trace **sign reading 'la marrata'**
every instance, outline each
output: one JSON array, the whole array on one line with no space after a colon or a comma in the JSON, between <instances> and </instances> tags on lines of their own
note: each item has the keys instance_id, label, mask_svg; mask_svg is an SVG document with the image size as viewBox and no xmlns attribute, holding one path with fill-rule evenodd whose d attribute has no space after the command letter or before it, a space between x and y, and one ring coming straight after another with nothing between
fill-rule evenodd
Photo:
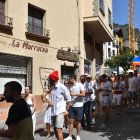
<instances>
[{"instance_id":1,"label":"sign reading 'la marrata'","mask_svg":"<svg viewBox=\"0 0 140 140\"><path fill-rule=\"evenodd\" d=\"M25 49L35 51L46 53L48 52L48 48L42 46L36 45L34 45L28 42L24 41L25 42L14 40L13 39L12 46L15 47Z\"/></svg>"}]
</instances>

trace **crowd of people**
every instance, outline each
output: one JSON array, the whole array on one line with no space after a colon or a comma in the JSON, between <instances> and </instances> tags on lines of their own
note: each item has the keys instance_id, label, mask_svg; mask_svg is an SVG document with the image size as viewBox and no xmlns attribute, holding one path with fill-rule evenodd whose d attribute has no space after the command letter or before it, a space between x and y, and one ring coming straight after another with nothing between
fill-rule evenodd
<instances>
[{"instance_id":1,"label":"crowd of people","mask_svg":"<svg viewBox=\"0 0 140 140\"><path fill-rule=\"evenodd\" d=\"M116 109L116 117L120 117L122 111L127 111L128 108L134 108L140 106L140 78L137 74L136 69L134 72L130 72L125 75L117 75L113 74L109 76L105 74L102 75L97 78L94 78L90 75L81 75L78 83L76 75L71 75L68 80L67 78L63 84L59 82L59 78L58 71L52 72L49 76L49 82L47 90L42 94L41 98L45 105L44 114L44 122L46 126L47 131L46 138L49 138L51 135L50 131L52 125L54 133L53 137L59 140L72 140L73 130L74 126L76 128L77 132L76 140L80 140L80 133L81 127L86 130L90 130L92 125L93 127L96 122L96 117L101 116L104 122L107 123L110 117L111 108ZM32 134L30 133L29 138L25 138L26 140L30 139L34 139L34 135L36 118L35 116L36 102L35 97L30 92L30 87L25 88L25 94L24 98L20 98L21 92L21 87L15 82L13 83L9 83L5 85L5 90L4 95L7 102L12 102L13 106L10 108L8 117L6 123L8 126L8 130L0 130L0 136L5 137L15 137L19 138L23 136L20 131L26 128L25 133L29 134L28 133L32 131ZM63 139L63 128L68 129L69 136ZM27 123L30 124L29 128L23 126ZM22 106L24 110L20 110L19 106ZM31 121L32 117L32 122L33 128L31 128ZM15 113L13 118L12 114ZM21 117L22 112L24 115ZM15 84L17 86L12 86ZM30 107L30 112L28 111ZM13 132L13 128L15 129Z\"/></svg>"},{"instance_id":2,"label":"crowd of people","mask_svg":"<svg viewBox=\"0 0 140 140\"><path fill-rule=\"evenodd\" d=\"M94 126L97 116L101 116L104 122L108 122L110 115L111 108L116 109L116 117L120 117L122 111L127 111L128 108L132 108L139 107L140 103L140 78L137 74L136 70L133 72L135 73L131 72L126 75L118 75L112 74L110 77L104 74L98 77L93 79L91 75L81 75L79 80L81 81L79 82L76 81L76 75L71 75L68 80L67 78L64 82L63 86L58 82L59 78L57 72L53 72L49 77L50 81L49 96L45 102L47 102L47 106L46 111L51 110L50 113L45 113L46 115L50 114L50 118L56 117L55 123L50 122L53 119L49 119L49 126L53 125L54 129L55 135L58 140L62 140L63 138L62 129L67 128L69 132L69 136L63 140L73 140L72 138L73 127L76 127L77 133L76 140L80 140L80 131L81 127L86 130L90 130L92 125ZM55 113L63 107L65 103L65 106L60 113L61 114ZM50 128L48 133L46 138L50 137ZM58 126L57 118L61 119ZM48 122L44 121L44 123L48 124ZM46 116L45 114L44 119L45 121ZM60 124L61 121L61 126Z\"/></svg>"}]
</instances>

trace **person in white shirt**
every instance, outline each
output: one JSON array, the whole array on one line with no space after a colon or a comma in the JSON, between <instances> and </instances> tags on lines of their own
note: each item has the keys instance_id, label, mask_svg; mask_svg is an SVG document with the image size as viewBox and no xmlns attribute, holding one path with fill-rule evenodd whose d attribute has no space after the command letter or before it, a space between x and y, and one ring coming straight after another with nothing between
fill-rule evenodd
<instances>
[{"instance_id":1,"label":"person in white shirt","mask_svg":"<svg viewBox=\"0 0 140 140\"><path fill-rule=\"evenodd\" d=\"M140 74L138 77L138 84L137 97L137 105L139 108L140 104Z\"/></svg>"},{"instance_id":2,"label":"person in white shirt","mask_svg":"<svg viewBox=\"0 0 140 140\"><path fill-rule=\"evenodd\" d=\"M83 97L84 101L83 112L82 127L85 129L85 128L87 124L87 129L90 129L91 125L92 117L91 107L90 109L91 105L91 98L94 100L95 99L94 90L92 86L91 79L92 79L91 75L88 74L85 79L84 85L85 91L85 97Z\"/></svg>"},{"instance_id":3,"label":"person in white shirt","mask_svg":"<svg viewBox=\"0 0 140 140\"><path fill-rule=\"evenodd\" d=\"M99 88L99 92L102 92L100 93L102 96L102 104L101 102L102 106L104 119L104 121L108 121L109 117L109 107L110 95L112 88L110 83L107 79L107 77L104 73L101 77L101 80L102 82Z\"/></svg>"},{"instance_id":4,"label":"person in white shirt","mask_svg":"<svg viewBox=\"0 0 140 140\"><path fill-rule=\"evenodd\" d=\"M73 126L74 121L78 122L77 123L77 135L76 140L80 140L80 134L81 122L83 114L83 96L85 96L85 90L83 84L79 83L76 81L76 77L75 75L71 75L70 78L70 84L72 85L70 89L71 96L72 100L72 105L69 110L69 136L63 140L72 140L72 136Z\"/></svg>"},{"instance_id":5,"label":"person in white shirt","mask_svg":"<svg viewBox=\"0 0 140 140\"><path fill-rule=\"evenodd\" d=\"M59 78L58 75L58 71L55 71L49 75L50 91L50 98L48 102L48 106L51 106L51 110L52 122L54 129L55 134L57 138L57 140L63 140L62 127L63 129L64 119L64 115L66 111L66 101L68 106L68 108L67 106L68 109L71 104L71 98L70 93L66 87L62 84L58 82Z\"/></svg>"},{"instance_id":6,"label":"person in white shirt","mask_svg":"<svg viewBox=\"0 0 140 140\"><path fill-rule=\"evenodd\" d=\"M122 97L125 85L123 81L120 81L120 75L117 75L115 79L115 82L113 84L113 94L114 92L113 97L113 102L112 100L113 104L117 107L117 117L120 117L121 105Z\"/></svg>"},{"instance_id":7,"label":"person in white shirt","mask_svg":"<svg viewBox=\"0 0 140 140\"><path fill-rule=\"evenodd\" d=\"M139 107L139 77L137 71L138 70L134 70L134 76L137 82L136 81L137 86L136 95L134 101L135 99L135 106L138 107Z\"/></svg>"},{"instance_id":8,"label":"person in white shirt","mask_svg":"<svg viewBox=\"0 0 140 140\"><path fill-rule=\"evenodd\" d=\"M129 74L128 85L129 83L128 94L130 105L130 107L135 107L136 106L137 94L138 84L138 80L136 76L134 76L134 75L131 71Z\"/></svg>"},{"instance_id":9,"label":"person in white shirt","mask_svg":"<svg viewBox=\"0 0 140 140\"><path fill-rule=\"evenodd\" d=\"M98 87L97 88L97 84L95 80L93 84L93 81L91 81L92 77L91 75L87 75L87 80L86 78L87 82L87 86L88 85L86 89L87 89L87 94L89 95L90 99L90 108L91 116L89 115L87 115L91 117L90 122L91 120L90 125L95 123L95 117L96 113L95 110L96 98L95 91Z\"/></svg>"}]
</instances>

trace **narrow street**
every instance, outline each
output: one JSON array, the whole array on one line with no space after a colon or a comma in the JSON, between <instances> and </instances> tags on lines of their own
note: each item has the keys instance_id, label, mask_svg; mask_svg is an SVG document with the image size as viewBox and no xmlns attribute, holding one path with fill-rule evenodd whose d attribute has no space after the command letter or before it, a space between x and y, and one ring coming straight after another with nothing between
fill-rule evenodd
<instances>
[{"instance_id":1,"label":"narrow street","mask_svg":"<svg viewBox=\"0 0 140 140\"><path fill-rule=\"evenodd\" d=\"M111 114L109 122L105 124L101 119L102 118L98 118L96 121L96 124L92 127L91 131L86 131L82 129L81 130L81 140L140 140L140 108L136 108L134 109L128 109L128 111L126 112L121 113L121 117L119 118L117 118L115 114L115 110L111 110ZM37 131L37 132L35 135L36 140L43 140L47 139L45 138L46 130L44 129L40 129L38 126ZM63 130L64 138L68 136L68 130ZM73 139L75 140L76 138L76 133L75 128L73 134ZM55 138L51 137L47 140L52 140ZM40 116L38 119L38 120L42 118L44 116ZM45 124L44 127L45 129Z\"/></svg>"}]
</instances>

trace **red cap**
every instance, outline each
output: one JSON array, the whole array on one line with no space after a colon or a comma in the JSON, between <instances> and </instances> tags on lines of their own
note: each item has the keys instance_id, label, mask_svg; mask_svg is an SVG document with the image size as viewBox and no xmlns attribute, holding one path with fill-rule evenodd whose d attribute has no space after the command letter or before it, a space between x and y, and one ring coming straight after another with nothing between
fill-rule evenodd
<instances>
[{"instance_id":1,"label":"red cap","mask_svg":"<svg viewBox=\"0 0 140 140\"><path fill-rule=\"evenodd\" d=\"M56 71L52 72L49 76L49 80L50 79L53 81L58 81L59 80L58 71Z\"/></svg>"}]
</instances>

